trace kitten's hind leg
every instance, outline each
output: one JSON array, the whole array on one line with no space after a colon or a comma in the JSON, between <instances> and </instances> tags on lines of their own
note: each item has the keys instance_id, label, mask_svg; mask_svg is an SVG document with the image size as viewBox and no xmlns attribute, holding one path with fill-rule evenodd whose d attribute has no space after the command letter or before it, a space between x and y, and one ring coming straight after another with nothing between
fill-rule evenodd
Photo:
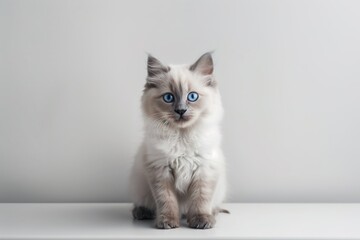
<instances>
[{"instance_id":1,"label":"kitten's hind leg","mask_svg":"<svg viewBox=\"0 0 360 240\"><path fill-rule=\"evenodd\" d=\"M149 184L145 175L145 170L143 164L143 146L139 151L135 158L135 160L130 177L130 190L132 201L133 199L134 207L132 213L134 219L136 220L155 219L155 211L156 207L155 202L153 198Z\"/></svg>"},{"instance_id":2,"label":"kitten's hind leg","mask_svg":"<svg viewBox=\"0 0 360 240\"><path fill-rule=\"evenodd\" d=\"M133 218L136 220L154 219L156 214L155 210L156 208L155 203L151 194L150 190L143 194L142 196L137 198L138 199L134 201L134 207L132 211ZM146 189L141 189L144 190Z\"/></svg>"},{"instance_id":3,"label":"kitten's hind leg","mask_svg":"<svg viewBox=\"0 0 360 240\"><path fill-rule=\"evenodd\" d=\"M155 217L155 211L156 207L155 202L153 197L148 183L141 168L138 163L134 168L131 180L131 193L134 205L132 212L133 217L137 220L154 219Z\"/></svg>"},{"instance_id":4,"label":"kitten's hind leg","mask_svg":"<svg viewBox=\"0 0 360 240\"><path fill-rule=\"evenodd\" d=\"M154 219L156 214L155 210L156 208L155 202L150 191L146 182L144 182L144 185L140 188L138 189L138 193L134 200L134 207L132 211L133 218L136 220L139 220Z\"/></svg>"},{"instance_id":5,"label":"kitten's hind leg","mask_svg":"<svg viewBox=\"0 0 360 240\"><path fill-rule=\"evenodd\" d=\"M135 206L132 211L133 218L136 220L142 220L155 219L155 210L142 206Z\"/></svg>"}]
</instances>

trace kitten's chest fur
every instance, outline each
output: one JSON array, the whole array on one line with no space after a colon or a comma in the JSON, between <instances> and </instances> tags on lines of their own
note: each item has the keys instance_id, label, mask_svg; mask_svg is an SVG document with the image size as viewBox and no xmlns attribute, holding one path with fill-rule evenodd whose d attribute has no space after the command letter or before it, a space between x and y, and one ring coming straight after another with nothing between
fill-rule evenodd
<instances>
[{"instance_id":1,"label":"kitten's chest fur","mask_svg":"<svg viewBox=\"0 0 360 240\"><path fill-rule=\"evenodd\" d=\"M185 139L178 139L180 140L171 147L173 148L169 148L170 152L169 153L169 167L174 178L175 188L180 192L184 193L188 187L191 181L193 173L197 170L201 163L200 158L199 150L196 141L182 141Z\"/></svg>"},{"instance_id":2,"label":"kitten's chest fur","mask_svg":"<svg viewBox=\"0 0 360 240\"><path fill-rule=\"evenodd\" d=\"M175 188L181 193L185 193L188 188L192 178L193 174L199 167L202 163L202 154L201 145L203 145L203 139L196 134L176 134L178 135L168 136L164 139L158 140L157 144L153 145L157 150L163 160L161 164L166 164L169 168L172 175L173 175Z\"/></svg>"}]
</instances>

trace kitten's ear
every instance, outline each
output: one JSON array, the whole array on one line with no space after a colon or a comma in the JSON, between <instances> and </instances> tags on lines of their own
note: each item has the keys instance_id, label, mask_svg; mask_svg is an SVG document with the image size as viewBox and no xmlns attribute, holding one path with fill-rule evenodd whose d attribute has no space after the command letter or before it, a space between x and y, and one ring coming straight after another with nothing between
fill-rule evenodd
<instances>
[{"instance_id":1,"label":"kitten's ear","mask_svg":"<svg viewBox=\"0 0 360 240\"><path fill-rule=\"evenodd\" d=\"M148 77L153 77L162 73L167 73L170 69L170 67L164 65L157 59L151 55L149 53L147 63L147 67Z\"/></svg>"},{"instance_id":2,"label":"kitten's ear","mask_svg":"<svg viewBox=\"0 0 360 240\"><path fill-rule=\"evenodd\" d=\"M194 64L190 66L190 70L196 72L198 72L204 75L211 75L213 72L213 62L211 54L211 52L206 52L208 53L203 54Z\"/></svg>"}]
</instances>

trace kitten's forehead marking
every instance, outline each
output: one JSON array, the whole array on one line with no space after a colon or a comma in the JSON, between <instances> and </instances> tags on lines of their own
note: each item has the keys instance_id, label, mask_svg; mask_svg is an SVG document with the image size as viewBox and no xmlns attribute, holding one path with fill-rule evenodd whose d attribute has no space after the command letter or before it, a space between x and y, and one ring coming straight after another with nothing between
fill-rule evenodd
<instances>
[{"instance_id":1,"label":"kitten's forehead marking","mask_svg":"<svg viewBox=\"0 0 360 240\"><path fill-rule=\"evenodd\" d=\"M174 66L173 65L172 70L170 73L171 78L169 82L169 87L170 89L173 93L178 95L178 97L182 97L189 91L190 87L191 89L189 79L192 77L183 73L186 73L185 68L184 66Z\"/></svg>"},{"instance_id":2,"label":"kitten's forehead marking","mask_svg":"<svg viewBox=\"0 0 360 240\"><path fill-rule=\"evenodd\" d=\"M186 84L183 83L182 80L174 80L174 78L172 78L169 82L169 88L171 92L175 95L176 99L176 101L179 101L182 97L183 99L184 94L187 90Z\"/></svg>"}]
</instances>

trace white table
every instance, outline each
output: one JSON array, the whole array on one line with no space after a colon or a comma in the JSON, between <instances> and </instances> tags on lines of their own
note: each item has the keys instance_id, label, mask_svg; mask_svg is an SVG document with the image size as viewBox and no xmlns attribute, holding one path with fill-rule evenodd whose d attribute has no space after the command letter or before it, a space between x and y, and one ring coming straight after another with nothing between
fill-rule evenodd
<instances>
[{"instance_id":1,"label":"white table","mask_svg":"<svg viewBox=\"0 0 360 240\"><path fill-rule=\"evenodd\" d=\"M131 204L114 204L110 203L88 204L10 204L0 204L0 239L252 239L284 239L288 240L311 239L360 239L360 204L224 204L224 208L230 210L232 214L220 214L217 219L217 225L212 230L196 230L188 228L184 221L179 229L163 230L155 229L152 221L133 221L130 212Z\"/></svg>"}]
</instances>

